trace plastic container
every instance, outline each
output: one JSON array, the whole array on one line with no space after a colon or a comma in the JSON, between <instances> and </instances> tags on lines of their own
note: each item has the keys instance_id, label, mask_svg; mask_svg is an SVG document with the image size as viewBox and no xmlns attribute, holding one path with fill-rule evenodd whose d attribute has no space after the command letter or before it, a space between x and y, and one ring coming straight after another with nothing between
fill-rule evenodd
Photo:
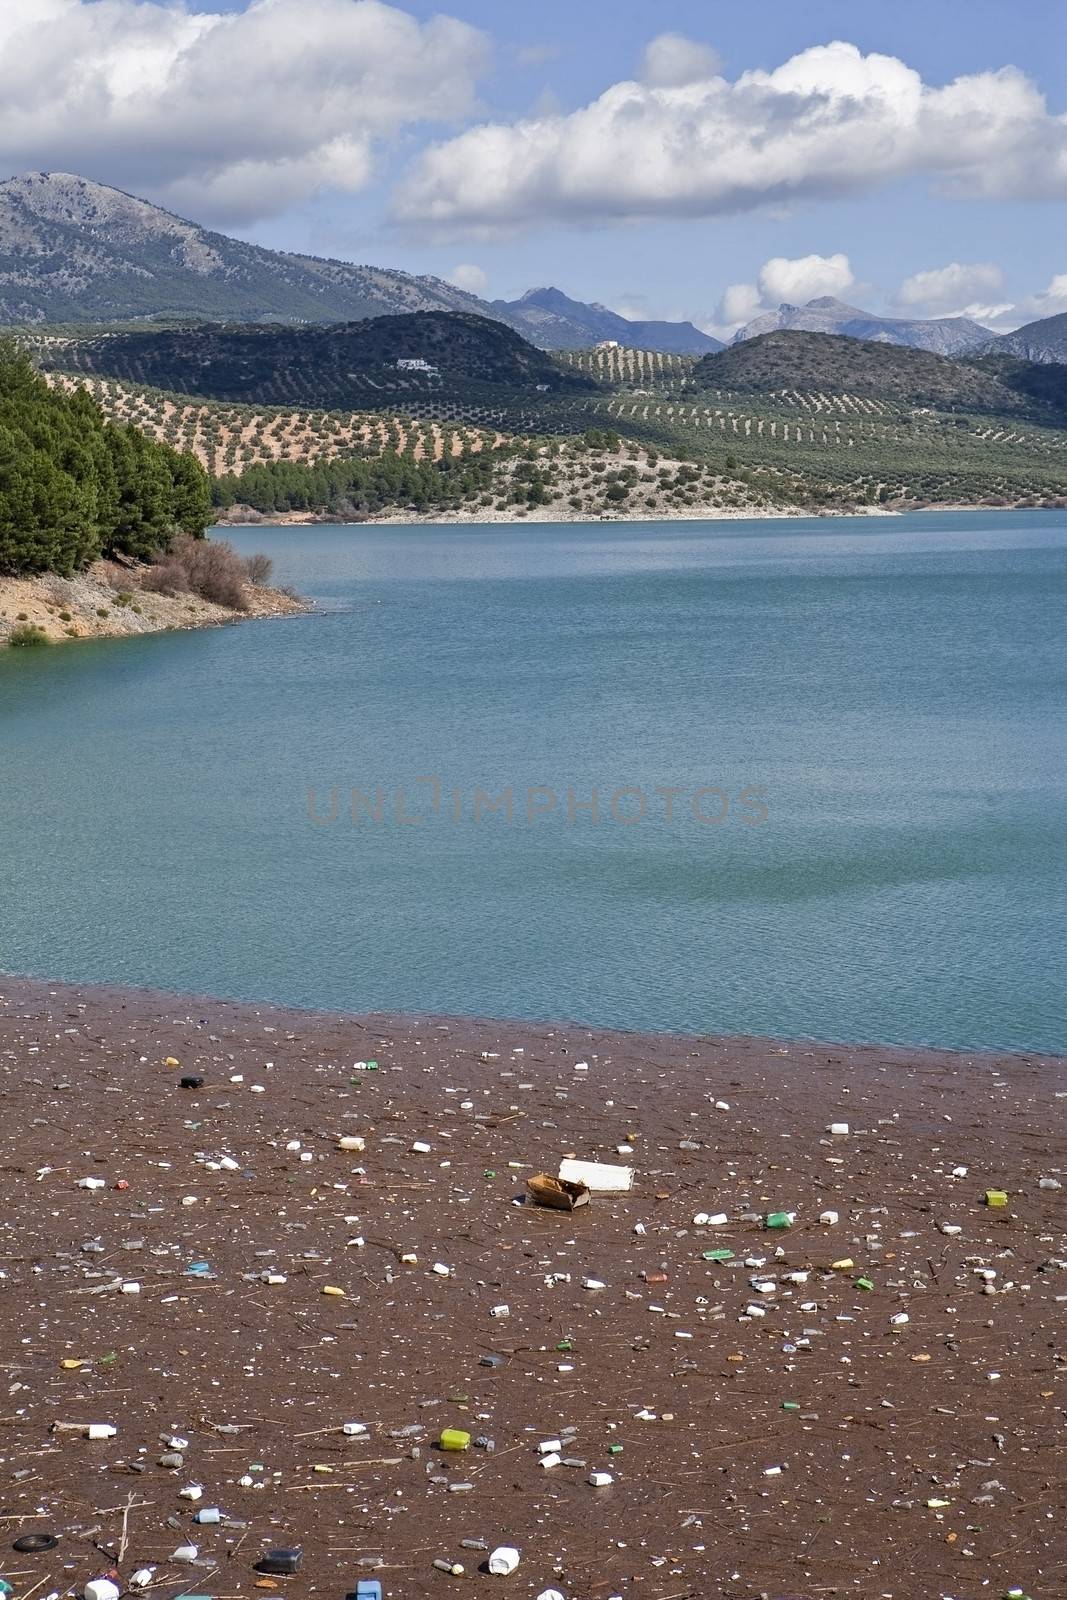
<instances>
[{"instance_id":1,"label":"plastic container","mask_svg":"<svg viewBox=\"0 0 1067 1600\"><path fill-rule=\"evenodd\" d=\"M301 1549L279 1548L268 1551L255 1565L255 1571L270 1575L289 1575L298 1571L302 1557Z\"/></svg>"},{"instance_id":2,"label":"plastic container","mask_svg":"<svg viewBox=\"0 0 1067 1600\"><path fill-rule=\"evenodd\" d=\"M455 1428L445 1428L440 1435L439 1442L440 1448L447 1451L465 1451L470 1447L471 1435L467 1431Z\"/></svg>"},{"instance_id":3,"label":"plastic container","mask_svg":"<svg viewBox=\"0 0 1067 1600\"><path fill-rule=\"evenodd\" d=\"M497 1548L489 1555L488 1566L490 1574L500 1576L507 1576L516 1570L520 1561L519 1551L514 1547L502 1546Z\"/></svg>"},{"instance_id":4,"label":"plastic container","mask_svg":"<svg viewBox=\"0 0 1067 1600\"><path fill-rule=\"evenodd\" d=\"M121 1592L117 1584L105 1577L99 1577L89 1580L84 1587L84 1600L120 1600Z\"/></svg>"}]
</instances>

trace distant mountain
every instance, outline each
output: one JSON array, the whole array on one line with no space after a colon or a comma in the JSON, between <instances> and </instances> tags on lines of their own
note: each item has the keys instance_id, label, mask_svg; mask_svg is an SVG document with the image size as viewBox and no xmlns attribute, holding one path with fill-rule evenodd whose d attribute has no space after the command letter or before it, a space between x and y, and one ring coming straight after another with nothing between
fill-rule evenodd
<instances>
[{"instance_id":1,"label":"distant mountain","mask_svg":"<svg viewBox=\"0 0 1067 1600\"><path fill-rule=\"evenodd\" d=\"M777 330L742 342L697 362L690 379L694 387L773 396L796 391L818 394L860 396L902 407L997 414L1039 413L1045 421L1061 421L1067 414L1067 385L1034 384L1043 371L1031 363L991 359L959 360L884 342L790 330Z\"/></svg>"},{"instance_id":2,"label":"distant mountain","mask_svg":"<svg viewBox=\"0 0 1067 1600\"><path fill-rule=\"evenodd\" d=\"M582 349L604 340L614 340L629 348L651 350L665 353L702 355L724 348L721 342L703 333L690 322L638 321L624 318L600 304L575 301L556 288L544 287L529 290L517 301L495 300L491 309L519 330L531 341L546 349Z\"/></svg>"},{"instance_id":3,"label":"distant mountain","mask_svg":"<svg viewBox=\"0 0 1067 1600\"><path fill-rule=\"evenodd\" d=\"M1067 363L1067 312L1057 315L1034 321L994 340L986 346L988 353L1012 355L1031 362L1044 363Z\"/></svg>"},{"instance_id":4,"label":"distant mountain","mask_svg":"<svg viewBox=\"0 0 1067 1600\"><path fill-rule=\"evenodd\" d=\"M0 324L92 324L164 317L246 322L345 322L387 315L434 311L460 311L503 322L542 348L582 348L603 339L662 352L702 354L722 347L689 323L631 322L600 306L583 305L551 289L533 290L519 301L490 304L435 277L266 249L215 233L123 191L67 173L36 173L0 182Z\"/></svg>"},{"instance_id":5,"label":"distant mountain","mask_svg":"<svg viewBox=\"0 0 1067 1600\"><path fill-rule=\"evenodd\" d=\"M823 333L922 349L944 356L962 355L989 345L991 331L966 318L954 317L927 320L886 318L858 309L827 295L812 300L802 307L783 303L777 311L764 314L750 322L733 337L734 344L772 332L785 330Z\"/></svg>"},{"instance_id":6,"label":"distant mountain","mask_svg":"<svg viewBox=\"0 0 1067 1600\"><path fill-rule=\"evenodd\" d=\"M597 388L591 379L566 369L499 321L457 312L418 312L346 323L298 328L280 325L246 326L207 323L50 341L41 357L51 366L68 372L114 378L129 384L234 402L335 410L347 408L412 410L425 403L469 399L482 404L536 403L554 396L582 397Z\"/></svg>"},{"instance_id":7,"label":"distant mountain","mask_svg":"<svg viewBox=\"0 0 1067 1600\"><path fill-rule=\"evenodd\" d=\"M253 321L340 321L407 312L452 310L493 315L483 301L436 278L273 251L216 234L114 188L64 173L37 173L0 183L0 323L109 322L170 315Z\"/></svg>"}]
</instances>

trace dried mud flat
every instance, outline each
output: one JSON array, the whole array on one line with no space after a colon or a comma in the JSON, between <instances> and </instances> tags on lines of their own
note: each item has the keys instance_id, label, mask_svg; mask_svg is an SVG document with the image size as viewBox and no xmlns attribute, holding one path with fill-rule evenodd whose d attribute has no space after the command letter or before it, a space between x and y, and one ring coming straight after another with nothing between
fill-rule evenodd
<instances>
[{"instance_id":1,"label":"dried mud flat","mask_svg":"<svg viewBox=\"0 0 1067 1600\"><path fill-rule=\"evenodd\" d=\"M116 1563L123 1583L152 1566L151 1595L344 1595L375 1575L387 1597L477 1593L587 1600L779 1596L974 1600L1018 1590L1036 1600L1067 1594L1064 1441L1067 1283L1063 1177L1067 1062L730 1039L647 1038L560 1025L317 1016L168 996L0 980L3 1204L0 1319L7 1397L0 1423L0 1571L18 1597L72 1593ZM568 1155L634 1166L635 1186L568 1214L524 1204L525 1178ZM254 1563L277 1546L303 1550L297 1576L262 1579ZM494 1546L517 1545L522 1561L509 1578L481 1570ZM448 1453L435 1443L446 1427L494 1442ZM55 1549L18 1554L13 1540L37 1532L57 1537ZM543 1467L541 1445L555 1439L561 1464ZM773 1211L796 1212L790 1228L766 1228ZM86 1439L88 1424L111 1424L114 1437ZM198 1526L197 1511L217 1506L223 1521ZM199 1565L170 1560L191 1543Z\"/></svg>"}]
</instances>

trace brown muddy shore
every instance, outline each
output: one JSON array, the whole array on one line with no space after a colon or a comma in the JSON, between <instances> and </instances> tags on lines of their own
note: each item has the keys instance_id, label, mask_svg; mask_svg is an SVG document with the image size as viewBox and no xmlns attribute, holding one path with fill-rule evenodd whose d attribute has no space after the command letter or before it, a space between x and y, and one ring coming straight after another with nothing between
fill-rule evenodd
<instances>
[{"instance_id":1,"label":"brown muddy shore","mask_svg":"<svg viewBox=\"0 0 1067 1600\"><path fill-rule=\"evenodd\" d=\"M116 1565L123 1585L148 1566L152 1596L343 1596L376 1575L386 1597L457 1594L639 1600L861 1596L866 1600L997 1600L1014 1588L1037 1600L1067 1595L1064 1435L1067 1367L1066 1060L722 1038L648 1037L571 1026L423 1018L325 1016L172 996L0 978L3 1206L0 1312L6 1399L0 1419L0 1571L18 1598L68 1594ZM567 1214L525 1204L525 1179L569 1154L634 1167L634 1187ZM297 1575L261 1578L254 1564L276 1547L302 1549ZM522 1553L511 1577L488 1576L483 1563L500 1544ZM444 1427L493 1443L454 1453L436 1445ZM24 1534L51 1534L54 1548L15 1552ZM774 1211L796 1213L786 1230L764 1226ZM113 1437L85 1438L90 1423L114 1426ZM192 1544L197 1565L172 1559Z\"/></svg>"}]
</instances>

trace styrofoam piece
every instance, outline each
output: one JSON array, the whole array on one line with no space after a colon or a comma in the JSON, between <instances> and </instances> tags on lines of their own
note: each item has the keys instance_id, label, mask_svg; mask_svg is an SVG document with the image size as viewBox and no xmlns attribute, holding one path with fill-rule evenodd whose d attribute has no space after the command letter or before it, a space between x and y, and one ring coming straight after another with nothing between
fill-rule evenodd
<instances>
[{"instance_id":1,"label":"styrofoam piece","mask_svg":"<svg viewBox=\"0 0 1067 1600\"><path fill-rule=\"evenodd\" d=\"M634 1168L565 1158L560 1163L558 1176L561 1181L583 1184L593 1192L624 1192L633 1188Z\"/></svg>"}]
</instances>

